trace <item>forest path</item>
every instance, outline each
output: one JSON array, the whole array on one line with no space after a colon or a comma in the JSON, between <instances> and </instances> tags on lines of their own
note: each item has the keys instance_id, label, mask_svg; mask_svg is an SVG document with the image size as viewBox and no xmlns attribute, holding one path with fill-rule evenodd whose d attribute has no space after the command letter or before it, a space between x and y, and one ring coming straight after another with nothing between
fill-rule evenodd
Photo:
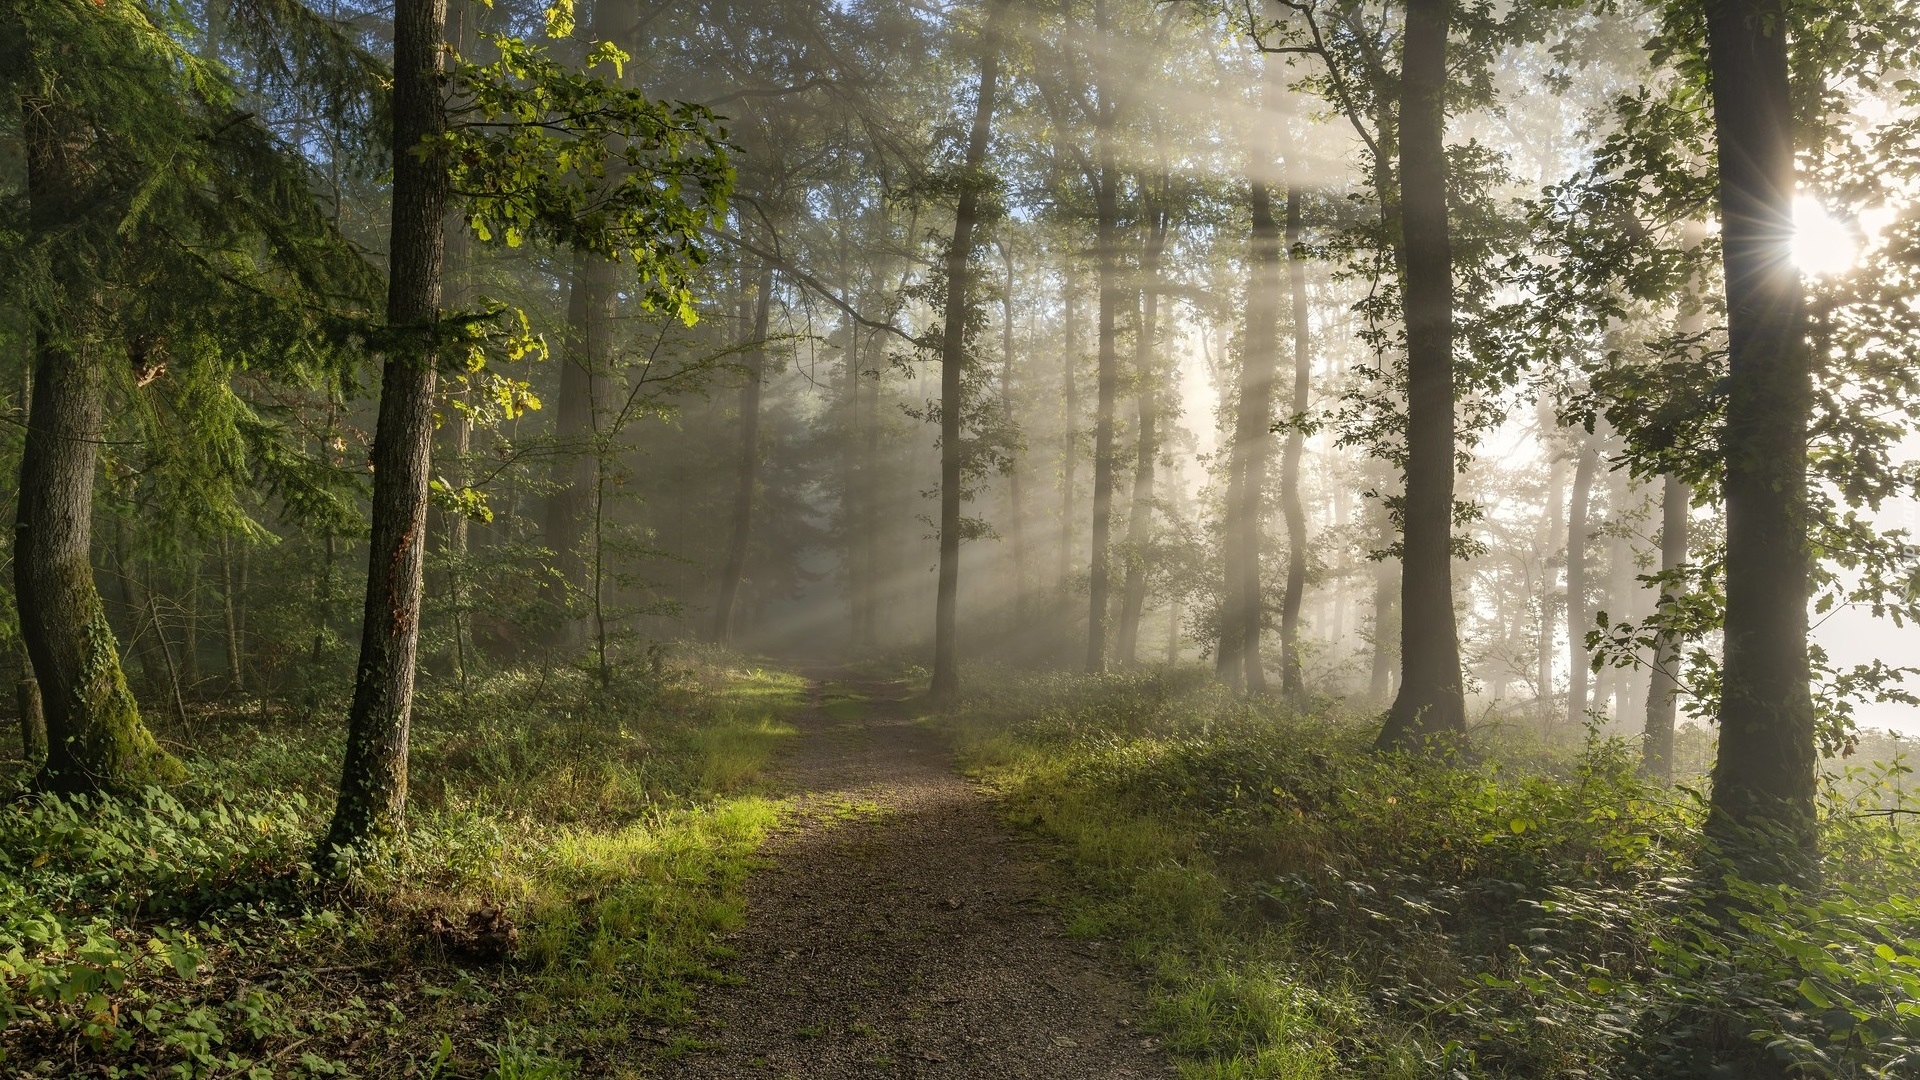
<instances>
[{"instance_id":1,"label":"forest path","mask_svg":"<svg viewBox=\"0 0 1920 1080\"><path fill-rule=\"evenodd\" d=\"M1052 1080L1167 1076L1173 1071L1156 1041L1140 1031L1143 996L1103 962L1099 944L1070 941L1038 898L1041 874L1033 853L998 824L989 801L956 773L944 738L919 722L902 686L814 670L810 706L795 717L802 738L776 771L779 785L800 797L801 813L764 850L769 862L749 878L747 920L728 942L738 955L721 965L740 982L706 988L696 1006L701 1019L682 1033L700 1041L700 1048L654 1062L660 1075L677 1078L970 1078Z\"/></svg>"}]
</instances>

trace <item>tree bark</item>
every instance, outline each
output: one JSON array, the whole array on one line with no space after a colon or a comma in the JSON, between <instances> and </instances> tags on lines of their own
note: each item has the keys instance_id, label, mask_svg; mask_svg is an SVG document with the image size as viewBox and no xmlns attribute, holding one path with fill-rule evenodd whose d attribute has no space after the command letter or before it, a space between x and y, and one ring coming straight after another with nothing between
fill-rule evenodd
<instances>
[{"instance_id":1,"label":"tree bark","mask_svg":"<svg viewBox=\"0 0 1920 1080\"><path fill-rule=\"evenodd\" d=\"M360 649L340 793L322 855L360 848L399 828L406 802L408 739L416 667L431 462L436 367L431 341L439 313L444 245L443 220L450 189L444 159L419 152L422 142L446 130L442 77L445 0L395 0L392 109L392 194L387 321L395 336L393 349L385 359L374 443L369 564Z\"/></svg>"},{"instance_id":2,"label":"tree bark","mask_svg":"<svg viewBox=\"0 0 1920 1080\"><path fill-rule=\"evenodd\" d=\"M962 477L967 451L962 441L963 377L967 364L966 322L974 283L971 263L978 221L999 75L999 22L1007 6L1006 0L993 0L988 8L980 42L977 95L964 159L953 233L946 261L946 290L941 355L941 464L939 557L935 628L935 646L931 691L936 698L951 698L959 689L957 658L957 625Z\"/></svg>"},{"instance_id":3,"label":"tree bark","mask_svg":"<svg viewBox=\"0 0 1920 1080\"><path fill-rule=\"evenodd\" d=\"M64 251L54 252L54 272L66 294L60 313L37 312L33 329L32 392L20 469L13 554L15 594L21 634L41 696L48 748L34 783L40 789L65 792L134 791L147 784L173 782L183 775L177 762L161 750L143 723L121 668L118 649L94 580L90 556L94 477L98 447L104 437L107 386L106 354L88 332L85 274ZM87 123L51 95L52 73L31 72L21 101L27 165L28 225L33 235L52 236L83 219L87 198L87 149L94 136ZM31 45L19 54L34 56Z\"/></svg>"},{"instance_id":4,"label":"tree bark","mask_svg":"<svg viewBox=\"0 0 1920 1080\"><path fill-rule=\"evenodd\" d=\"M1729 326L1729 393L1722 445L1725 460L1726 544L1726 615L1720 734L1708 822L1709 833L1742 854L1750 873L1769 878L1795 875L1816 856L1814 721L1807 650L1810 555L1807 543L1807 436L1812 398L1806 315L1798 270L1790 257L1796 179L1785 29L1790 22L1782 0L1713 0L1707 5L1708 49L1716 123L1720 214ZM1772 834L1756 844L1753 833Z\"/></svg>"},{"instance_id":5,"label":"tree bark","mask_svg":"<svg viewBox=\"0 0 1920 1080\"><path fill-rule=\"evenodd\" d=\"M1146 233L1141 262L1140 318L1135 351L1135 370L1138 383L1136 459L1127 533L1128 555L1115 653L1120 664L1134 667L1138 662L1138 641L1147 588L1146 550L1150 537L1159 450L1159 387L1162 375L1157 362L1158 349L1159 295L1156 285L1168 227L1168 211L1163 201L1149 194L1142 198ZM1167 183L1163 175L1157 182L1163 191Z\"/></svg>"},{"instance_id":6,"label":"tree bark","mask_svg":"<svg viewBox=\"0 0 1920 1080\"><path fill-rule=\"evenodd\" d=\"M735 607L750 550L760 461L759 429L762 386L765 376L766 344L769 327L773 274L772 266L764 266L759 274L746 367L746 377L740 391L739 406L741 426L740 454L736 471L736 488L728 552L720 580L710 641L723 645L731 645L735 630Z\"/></svg>"},{"instance_id":7,"label":"tree bark","mask_svg":"<svg viewBox=\"0 0 1920 1080\"><path fill-rule=\"evenodd\" d=\"M1582 438L1568 509L1566 619L1570 673L1566 716L1569 727L1578 728L1585 723L1588 700L1589 677L1588 656L1584 639L1587 623L1587 569L1586 548L1589 531L1589 513L1592 484L1598 461L1597 451L1590 438Z\"/></svg>"},{"instance_id":8,"label":"tree bark","mask_svg":"<svg viewBox=\"0 0 1920 1080\"><path fill-rule=\"evenodd\" d=\"M1237 559L1230 591L1235 601L1235 623L1240 635L1240 659L1246 692L1253 694L1267 690L1261 640L1266 618L1261 560L1264 543L1265 493L1271 446L1272 391L1277 365L1279 300L1281 285L1281 228L1273 213L1271 190L1263 178L1250 181L1251 244L1245 344L1241 364L1233 452L1239 459L1237 500L1230 484L1229 499L1236 502ZM1270 161L1255 163L1263 169Z\"/></svg>"},{"instance_id":9,"label":"tree bark","mask_svg":"<svg viewBox=\"0 0 1920 1080\"><path fill-rule=\"evenodd\" d=\"M1310 404L1311 376L1311 340L1304 260L1300 251L1302 191L1293 175L1291 155L1288 164L1289 180L1287 193L1285 236L1294 335L1293 348L1294 367L1289 430L1282 457L1281 498L1288 536L1289 560L1280 624L1282 693L1287 700L1297 703L1304 701L1305 689L1299 646L1300 616L1307 574L1307 536L1305 515L1300 492L1304 434L1297 424Z\"/></svg>"},{"instance_id":10,"label":"tree bark","mask_svg":"<svg viewBox=\"0 0 1920 1080\"><path fill-rule=\"evenodd\" d=\"M1403 50L1400 138L1401 233L1405 251L1404 302L1407 339L1408 407L1403 545L1401 687L1377 742L1384 748L1412 748L1434 738L1451 739L1465 735L1463 681L1452 589L1452 524L1454 479L1453 282L1447 200L1448 172L1444 140L1450 6L1446 0L1409 0Z\"/></svg>"},{"instance_id":11,"label":"tree bark","mask_svg":"<svg viewBox=\"0 0 1920 1080\"><path fill-rule=\"evenodd\" d=\"M235 696L245 692L242 644L239 633L231 539L223 534L220 543L220 563L222 579L222 608L229 688ZM324 569L330 575L331 565Z\"/></svg>"},{"instance_id":12,"label":"tree bark","mask_svg":"<svg viewBox=\"0 0 1920 1080\"><path fill-rule=\"evenodd\" d=\"M1664 783L1671 780L1678 688L1679 642L1670 635L1659 635L1651 666L1651 676L1646 705L1645 738L1643 756L1643 773ZM1691 499L1691 488L1676 475L1668 474L1663 479L1661 549L1661 572L1669 575L1686 563L1688 555ZM1659 600L1661 609L1670 609L1678 595L1675 589L1664 586Z\"/></svg>"}]
</instances>

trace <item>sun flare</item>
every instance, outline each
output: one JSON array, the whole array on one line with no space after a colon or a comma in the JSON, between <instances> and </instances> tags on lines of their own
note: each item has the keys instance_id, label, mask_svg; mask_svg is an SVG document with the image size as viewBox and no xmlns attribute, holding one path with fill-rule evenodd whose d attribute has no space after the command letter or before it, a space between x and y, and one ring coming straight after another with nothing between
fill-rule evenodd
<instances>
[{"instance_id":1,"label":"sun flare","mask_svg":"<svg viewBox=\"0 0 1920 1080\"><path fill-rule=\"evenodd\" d=\"M1817 199L1810 196L1799 196L1794 202L1794 221L1795 229L1791 250L1792 261L1808 276L1823 277L1844 273L1855 265L1859 254L1860 240L1855 229L1847 222L1835 216Z\"/></svg>"}]
</instances>

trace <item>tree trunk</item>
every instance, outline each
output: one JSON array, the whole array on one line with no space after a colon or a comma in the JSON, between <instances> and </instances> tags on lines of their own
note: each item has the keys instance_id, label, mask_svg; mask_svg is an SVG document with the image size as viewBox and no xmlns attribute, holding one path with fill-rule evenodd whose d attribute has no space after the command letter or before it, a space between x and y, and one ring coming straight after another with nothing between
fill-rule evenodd
<instances>
[{"instance_id":1,"label":"tree trunk","mask_svg":"<svg viewBox=\"0 0 1920 1080\"><path fill-rule=\"evenodd\" d=\"M242 643L239 635L234 571L230 537L223 535L220 542L220 562L222 578L222 610L225 632L225 646L230 691L236 695L244 694L245 688L242 657ZM331 576L330 561L324 572Z\"/></svg>"},{"instance_id":2,"label":"tree trunk","mask_svg":"<svg viewBox=\"0 0 1920 1080\"><path fill-rule=\"evenodd\" d=\"M1117 660L1125 666L1136 666L1140 625L1147 591L1146 549L1150 538L1159 446L1158 426L1160 372L1156 359L1158 351L1159 294L1157 288L1160 260L1166 244L1168 213L1165 204L1149 195L1143 199L1146 235L1141 264L1140 318L1135 351L1135 370L1138 383L1136 463L1130 507L1127 540L1128 556L1116 645ZM1157 181L1163 191L1167 185L1164 176Z\"/></svg>"},{"instance_id":3,"label":"tree trunk","mask_svg":"<svg viewBox=\"0 0 1920 1080\"><path fill-rule=\"evenodd\" d=\"M148 783L176 781L182 774L178 763L160 749L142 721L121 669L117 646L95 583L90 559L94 477L98 447L104 435L108 375L98 343L88 340L84 319L92 306L83 270L55 246L53 268L66 310L35 313L32 391L20 468L13 556L15 594L21 634L41 694L48 747L34 784L54 791L135 790ZM55 236L81 218L88 198L86 150L93 136L85 121L51 98L52 72L28 72L21 100L27 171L28 227L35 236Z\"/></svg>"},{"instance_id":4,"label":"tree trunk","mask_svg":"<svg viewBox=\"0 0 1920 1080\"><path fill-rule=\"evenodd\" d=\"M1671 780L1678 688L1679 642L1670 635L1660 635L1651 664L1651 679L1647 698L1643 768L1645 774L1664 783ZM1668 474L1663 479L1661 549L1661 573L1671 574L1687 562L1688 554L1691 498L1691 488L1676 475ZM1670 609L1677 599L1677 590L1664 586L1660 598L1661 609Z\"/></svg>"},{"instance_id":5,"label":"tree trunk","mask_svg":"<svg viewBox=\"0 0 1920 1080\"><path fill-rule=\"evenodd\" d=\"M1570 671L1566 716L1570 727L1577 728L1584 725L1588 706L1589 668L1584 638L1588 620L1586 601L1586 548L1589 531L1589 510L1592 484L1598 461L1597 451L1590 438L1583 438L1574 475L1568 511L1566 620Z\"/></svg>"},{"instance_id":6,"label":"tree trunk","mask_svg":"<svg viewBox=\"0 0 1920 1080\"><path fill-rule=\"evenodd\" d=\"M1405 252L1404 301L1407 341L1408 404L1403 545L1401 687L1377 742L1383 747L1411 748L1431 738L1453 739L1465 734L1463 682L1452 587L1452 529L1454 474L1454 420L1452 264L1447 201L1448 168L1444 143L1449 7L1447 0L1409 0L1404 38L1400 119L1401 234Z\"/></svg>"},{"instance_id":7,"label":"tree trunk","mask_svg":"<svg viewBox=\"0 0 1920 1080\"><path fill-rule=\"evenodd\" d=\"M585 641L586 620L578 601L587 584L587 524L594 500L597 453L597 414L606 397L612 354L610 335L616 298L617 267L610 261L586 250L574 253L568 310L569 324L556 411L555 452L549 471L550 489L543 508L543 534L555 557L551 601L558 620L557 647L574 649Z\"/></svg>"},{"instance_id":8,"label":"tree trunk","mask_svg":"<svg viewBox=\"0 0 1920 1080\"><path fill-rule=\"evenodd\" d=\"M1287 700L1297 703L1304 701L1305 691L1299 645L1299 623L1307 569L1307 540L1305 515L1300 493L1300 475L1305 437L1297 423L1310 405L1311 343L1304 261L1300 249L1302 192L1296 182L1291 155L1288 160L1289 181L1287 194L1285 236L1294 335L1293 346L1294 365L1290 417L1292 421L1282 455L1281 497L1288 535L1289 561L1280 624L1282 691Z\"/></svg>"},{"instance_id":9,"label":"tree trunk","mask_svg":"<svg viewBox=\"0 0 1920 1080\"><path fill-rule=\"evenodd\" d=\"M1124 293L1120 284L1118 208L1119 169L1112 134L1114 106L1109 99L1100 103L1097 124L1096 239L1098 304L1097 323L1097 384L1091 538L1089 565L1089 616L1085 671L1097 674L1106 669L1110 589L1110 544L1114 470L1114 441L1118 385L1117 320Z\"/></svg>"},{"instance_id":10,"label":"tree trunk","mask_svg":"<svg viewBox=\"0 0 1920 1080\"><path fill-rule=\"evenodd\" d=\"M1064 272L1063 295L1063 404L1064 410L1061 482L1061 529L1059 546L1058 587L1063 595L1068 592L1072 579L1077 513L1075 507L1079 442L1079 421L1078 370L1080 361L1078 308L1079 278L1077 270L1069 263Z\"/></svg>"},{"instance_id":11,"label":"tree trunk","mask_svg":"<svg viewBox=\"0 0 1920 1080\"><path fill-rule=\"evenodd\" d=\"M1724 435L1726 526L1726 616L1719 749L1714 769L1708 832L1748 856L1749 871L1769 878L1798 873L1815 855L1815 752L1807 650L1809 578L1806 459L1812 387L1800 274L1789 255L1796 179L1785 29L1790 22L1781 0L1714 0L1706 7L1718 150L1719 202L1729 325L1729 392ZM1772 833L1758 846L1750 846L1755 832Z\"/></svg>"},{"instance_id":12,"label":"tree trunk","mask_svg":"<svg viewBox=\"0 0 1920 1080\"><path fill-rule=\"evenodd\" d=\"M1237 576L1232 588L1236 601L1236 623L1241 636L1240 658L1244 668L1245 689L1250 695L1267 690L1261 644L1265 615L1261 560L1264 542L1265 494L1271 445L1272 390L1277 366L1279 301L1281 285L1281 229L1273 214L1271 190L1262 178L1250 182L1251 244L1246 336L1242 359L1233 451L1240 457L1237 526Z\"/></svg>"},{"instance_id":13,"label":"tree trunk","mask_svg":"<svg viewBox=\"0 0 1920 1080\"><path fill-rule=\"evenodd\" d=\"M1563 533L1562 501L1565 482L1564 459L1549 449L1551 456L1542 512L1544 525L1539 536L1541 578L1539 584L1539 617L1536 627L1536 670L1537 718L1542 725L1551 724L1553 717L1553 669L1556 617L1558 603L1557 576L1552 565ZM1543 443L1558 424L1550 406L1543 396L1538 412Z\"/></svg>"},{"instance_id":14,"label":"tree trunk","mask_svg":"<svg viewBox=\"0 0 1920 1080\"><path fill-rule=\"evenodd\" d=\"M1027 579L1023 521L1022 454L1015 452L1008 471L1008 490L1007 523L1013 583L1015 617L1023 623L1027 609ZM1003 423L1009 432L1017 431L1013 389L1014 359L1015 270L1011 246L1003 250L1006 266L1006 285L1002 300L1002 355L1001 400Z\"/></svg>"},{"instance_id":15,"label":"tree trunk","mask_svg":"<svg viewBox=\"0 0 1920 1080\"><path fill-rule=\"evenodd\" d=\"M719 584L711 640L720 645L731 645L735 629L735 606L750 550L760 454L759 431L762 386L765 375L766 343L769 327L773 272L770 265L760 269L747 357L745 380L741 388L739 403L741 427L740 455L736 472L736 487L728 552Z\"/></svg>"},{"instance_id":16,"label":"tree trunk","mask_svg":"<svg viewBox=\"0 0 1920 1080\"><path fill-rule=\"evenodd\" d=\"M392 195L387 322L396 332L394 350L385 359L374 443L369 564L360 649L340 793L322 855L360 848L399 828L406 801L408 737L416 667L431 462L436 367L431 341L439 313L444 236L443 221L450 190L445 163L437 154L419 152L422 142L445 131L446 118L441 85L445 0L395 0L392 109Z\"/></svg>"},{"instance_id":17,"label":"tree trunk","mask_svg":"<svg viewBox=\"0 0 1920 1080\"><path fill-rule=\"evenodd\" d=\"M960 548L962 477L967 451L962 441L963 377L967 363L966 323L974 280L971 263L988 150L1000 65L998 31L1007 0L993 0L988 7L980 44L978 89L965 155L953 233L946 260L946 290L941 355L941 462L939 552L932 695L943 699L952 697L960 689L957 662L957 619Z\"/></svg>"},{"instance_id":18,"label":"tree trunk","mask_svg":"<svg viewBox=\"0 0 1920 1080\"><path fill-rule=\"evenodd\" d=\"M1393 691L1393 653L1391 645L1397 631L1395 616L1395 582L1392 564L1385 559L1374 563L1373 576L1373 601L1374 623L1368 695L1369 702L1385 705Z\"/></svg>"}]
</instances>

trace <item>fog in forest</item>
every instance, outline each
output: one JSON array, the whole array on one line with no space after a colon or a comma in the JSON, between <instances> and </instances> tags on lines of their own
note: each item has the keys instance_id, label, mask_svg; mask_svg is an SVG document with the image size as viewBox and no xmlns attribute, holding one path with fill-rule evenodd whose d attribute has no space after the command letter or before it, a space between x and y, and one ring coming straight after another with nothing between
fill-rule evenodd
<instances>
[{"instance_id":1,"label":"fog in forest","mask_svg":"<svg viewBox=\"0 0 1920 1080\"><path fill-rule=\"evenodd\" d=\"M1918 1075L1920 835L1905 746L1920 727L1920 4L1499 0L0 0L0 497L16 515L0 549L0 789L0 1063L61 1075L525 1077L798 1075L1581 1078Z\"/></svg>"}]
</instances>

